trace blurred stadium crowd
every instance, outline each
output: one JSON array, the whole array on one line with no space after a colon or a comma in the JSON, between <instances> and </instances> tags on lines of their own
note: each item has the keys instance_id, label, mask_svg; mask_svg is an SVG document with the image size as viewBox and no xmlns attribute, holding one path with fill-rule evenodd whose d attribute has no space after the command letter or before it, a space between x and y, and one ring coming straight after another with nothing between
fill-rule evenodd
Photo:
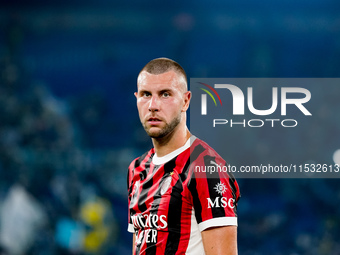
<instances>
[{"instance_id":1,"label":"blurred stadium crowd","mask_svg":"<svg viewBox=\"0 0 340 255\"><path fill-rule=\"evenodd\" d=\"M9 39L9 44L3 47L7 54L1 56L0 68L1 72L0 86L0 232L1 254L126 254L131 241L131 235L126 233L126 202L124 198L126 194L126 169L130 159L124 159L125 151L87 149L86 133L92 132L87 129L97 113L96 106L98 100L86 100L86 106L80 103L57 99L49 90L47 86L30 79L25 70L10 49L14 42Z\"/></svg>"},{"instance_id":2,"label":"blurred stadium crowd","mask_svg":"<svg viewBox=\"0 0 340 255\"><path fill-rule=\"evenodd\" d=\"M96 151L86 150L82 145L82 127L79 122L75 121L72 110L66 101L58 100L49 92L47 87L24 78L23 70L9 58L2 59L1 66L2 74L0 84L0 168L1 226L0 238L4 254L107 254L117 246L117 238L120 228L117 218L122 216L114 213L113 203L116 196L120 195L119 188L115 183L109 183L111 179L108 174L112 175L112 169L117 169L116 162L112 155L118 155L110 151Z\"/></svg>"},{"instance_id":3,"label":"blurred stadium crowd","mask_svg":"<svg viewBox=\"0 0 340 255\"><path fill-rule=\"evenodd\" d=\"M120 254L130 254L132 236L127 231L126 171L128 164L150 146L147 138L138 138L143 131L139 126L137 115L133 105L126 106L128 110L125 114L134 115L126 121L128 130L137 130L128 134L119 132L125 127L118 127L122 121L109 110L111 102L103 91L61 98L54 95L48 80L43 82L32 77L29 70L20 57L20 27L12 23L7 27L3 26L0 62L0 236L1 254L18 255L99 254L103 255ZM269 180L253 179L239 179L242 196L238 209L239 225L238 233L239 253L247 255L268 254L274 255L321 254L337 255L340 250L339 238L340 234L340 192L338 180L312 179L273 179ZM114 136L118 142L110 148L105 142L106 138L110 140L110 135ZM260 134L247 143L258 144L262 138ZM334 126L335 139L339 142L339 124ZM113 134L102 125L112 125L117 132ZM190 22L186 16L182 16L178 21ZM255 61L260 57L255 54L250 62ZM252 157L262 156L253 152ZM124 86L120 84L119 89L124 91ZM334 58L333 63L338 63L338 59ZM120 146L121 139L126 141Z\"/></svg>"}]
</instances>

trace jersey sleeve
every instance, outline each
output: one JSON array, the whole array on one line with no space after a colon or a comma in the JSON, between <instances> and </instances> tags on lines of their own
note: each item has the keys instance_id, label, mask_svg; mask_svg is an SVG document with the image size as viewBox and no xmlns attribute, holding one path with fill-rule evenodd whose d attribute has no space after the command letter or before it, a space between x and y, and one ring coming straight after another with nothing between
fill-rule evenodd
<instances>
[{"instance_id":1,"label":"jersey sleeve","mask_svg":"<svg viewBox=\"0 0 340 255\"><path fill-rule=\"evenodd\" d=\"M133 172L134 160L130 165L128 169L127 180L128 198L128 208L130 208L131 199L132 197L132 191L133 187L132 186ZM134 227L132 221L130 210L128 210L128 232L133 233L135 232Z\"/></svg>"},{"instance_id":2,"label":"jersey sleeve","mask_svg":"<svg viewBox=\"0 0 340 255\"><path fill-rule=\"evenodd\" d=\"M240 194L238 185L234 177L228 173L226 163L222 158L208 155L204 155L193 164L191 179L188 187L192 197L192 203L199 229L202 231L208 228L213 227L233 225L237 227L237 218L236 209Z\"/></svg>"}]
</instances>

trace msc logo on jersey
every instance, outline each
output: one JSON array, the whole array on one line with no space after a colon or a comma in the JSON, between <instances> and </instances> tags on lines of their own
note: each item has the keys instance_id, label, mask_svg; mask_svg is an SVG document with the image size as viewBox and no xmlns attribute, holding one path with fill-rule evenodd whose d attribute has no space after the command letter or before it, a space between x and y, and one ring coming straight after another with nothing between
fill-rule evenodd
<instances>
[{"instance_id":1,"label":"msc logo on jersey","mask_svg":"<svg viewBox=\"0 0 340 255\"><path fill-rule=\"evenodd\" d=\"M234 206L235 199L231 198L228 199L227 197L216 197L214 201L210 198L207 198L208 204L208 208L217 208L222 207L224 208L228 206L228 207L232 209L236 206Z\"/></svg>"},{"instance_id":2,"label":"msc logo on jersey","mask_svg":"<svg viewBox=\"0 0 340 255\"><path fill-rule=\"evenodd\" d=\"M235 199L231 198L228 199L227 197L219 197L219 196L214 199L213 201L211 198L207 198L208 206L208 208L215 208L224 207L222 208L228 207L232 209L234 208ZM228 190L224 183L220 182L216 184L214 188L218 194L222 196L227 190Z\"/></svg>"},{"instance_id":3,"label":"msc logo on jersey","mask_svg":"<svg viewBox=\"0 0 340 255\"><path fill-rule=\"evenodd\" d=\"M218 194L222 195L227 191L227 187L221 182L219 182L219 184L218 182L214 188Z\"/></svg>"}]
</instances>

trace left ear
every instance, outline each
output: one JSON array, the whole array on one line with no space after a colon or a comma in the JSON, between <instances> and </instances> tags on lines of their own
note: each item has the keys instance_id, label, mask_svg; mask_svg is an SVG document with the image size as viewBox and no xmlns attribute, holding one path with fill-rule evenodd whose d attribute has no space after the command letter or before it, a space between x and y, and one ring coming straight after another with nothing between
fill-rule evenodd
<instances>
[{"instance_id":1,"label":"left ear","mask_svg":"<svg viewBox=\"0 0 340 255\"><path fill-rule=\"evenodd\" d=\"M184 104L182 108L182 112L186 112L189 107L191 98L191 93L192 92L188 91L184 93Z\"/></svg>"}]
</instances>

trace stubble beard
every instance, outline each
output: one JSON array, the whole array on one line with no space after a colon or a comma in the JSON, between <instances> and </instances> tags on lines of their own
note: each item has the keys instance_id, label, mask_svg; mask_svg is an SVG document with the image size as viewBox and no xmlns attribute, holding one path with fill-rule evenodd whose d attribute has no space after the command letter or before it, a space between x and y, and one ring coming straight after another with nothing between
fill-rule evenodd
<instances>
[{"instance_id":1,"label":"stubble beard","mask_svg":"<svg viewBox=\"0 0 340 255\"><path fill-rule=\"evenodd\" d=\"M172 132L179 124L181 120L181 114L178 114L170 123L166 123L166 125L161 129L157 131L150 131L151 128L147 127L146 124L143 124L143 126L147 134L152 138L158 139L163 138Z\"/></svg>"}]
</instances>

